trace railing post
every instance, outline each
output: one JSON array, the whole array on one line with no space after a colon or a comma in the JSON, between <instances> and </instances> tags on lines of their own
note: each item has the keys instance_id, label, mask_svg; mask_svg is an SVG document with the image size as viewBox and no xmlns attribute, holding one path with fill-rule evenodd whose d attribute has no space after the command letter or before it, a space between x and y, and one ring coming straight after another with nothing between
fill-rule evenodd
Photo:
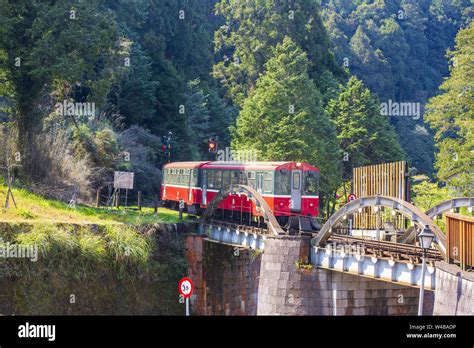
<instances>
[{"instance_id":1,"label":"railing post","mask_svg":"<svg viewBox=\"0 0 474 348\"><path fill-rule=\"evenodd\" d=\"M137 204L138 206L138 210L141 211L141 191L138 191L138 200Z\"/></svg>"},{"instance_id":2,"label":"railing post","mask_svg":"<svg viewBox=\"0 0 474 348\"><path fill-rule=\"evenodd\" d=\"M120 189L118 189L115 193L115 207L118 209L120 206Z\"/></svg>"},{"instance_id":3,"label":"railing post","mask_svg":"<svg viewBox=\"0 0 474 348\"><path fill-rule=\"evenodd\" d=\"M154 214L157 214L158 212L158 197L156 193L154 196Z\"/></svg>"},{"instance_id":4,"label":"railing post","mask_svg":"<svg viewBox=\"0 0 474 348\"><path fill-rule=\"evenodd\" d=\"M98 209L101 205L101 188L99 188L97 189L96 198L96 206Z\"/></svg>"}]
</instances>

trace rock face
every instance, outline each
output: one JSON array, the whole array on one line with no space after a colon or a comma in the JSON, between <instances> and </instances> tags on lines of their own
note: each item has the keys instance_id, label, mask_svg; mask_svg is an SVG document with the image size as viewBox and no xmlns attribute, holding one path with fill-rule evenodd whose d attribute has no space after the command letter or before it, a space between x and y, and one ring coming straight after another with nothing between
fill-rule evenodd
<instances>
[{"instance_id":1,"label":"rock face","mask_svg":"<svg viewBox=\"0 0 474 348\"><path fill-rule=\"evenodd\" d=\"M443 262L436 262L436 284L434 310L433 315L474 315L474 274L462 270L457 266Z\"/></svg>"}]
</instances>

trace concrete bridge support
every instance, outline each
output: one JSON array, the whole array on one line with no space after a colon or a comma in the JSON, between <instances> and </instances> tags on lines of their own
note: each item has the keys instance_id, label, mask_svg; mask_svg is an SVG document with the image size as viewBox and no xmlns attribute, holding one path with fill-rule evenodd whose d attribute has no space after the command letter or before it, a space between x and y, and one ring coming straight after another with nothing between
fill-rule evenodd
<instances>
[{"instance_id":1,"label":"concrete bridge support","mask_svg":"<svg viewBox=\"0 0 474 348\"><path fill-rule=\"evenodd\" d=\"M186 254L188 262L188 276L192 279L195 286L195 291L191 298L191 315L257 315L257 294L258 290L261 259L261 253L242 248L212 242L199 235L188 235L186 239Z\"/></svg>"},{"instance_id":2,"label":"concrete bridge support","mask_svg":"<svg viewBox=\"0 0 474 348\"><path fill-rule=\"evenodd\" d=\"M297 236L274 236L266 239L264 253L208 241L202 235L188 235L186 239L186 254L188 262L188 275L195 283L195 292L191 299L191 315L416 315L417 311L419 289L326 269L314 268L309 259L310 253L310 238ZM425 315L432 314L433 296L434 292L425 290Z\"/></svg>"},{"instance_id":3,"label":"concrete bridge support","mask_svg":"<svg viewBox=\"0 0 474 348\"><path fill-rule=\"evenodd\" d=\"M436 284L434 310L434 315L474 315L474 273L463 271L457 266L443 262L436 262Z\"/></svg>"},{"instance_id":4,"label":"concrete bridge support","mask_svg":"<svg viewBox=\"0 0 474 348\"><path fill-rule=\"evenodd\" d=\"M293 236L283 236L267 239L261 265L257 311L257 315L417 315L419 289L329 270L312 268L308 259L310 243L308 238ZM433 306L433 292L426 290L424 315L432 314Z\"/></svg>"}]
</instances>

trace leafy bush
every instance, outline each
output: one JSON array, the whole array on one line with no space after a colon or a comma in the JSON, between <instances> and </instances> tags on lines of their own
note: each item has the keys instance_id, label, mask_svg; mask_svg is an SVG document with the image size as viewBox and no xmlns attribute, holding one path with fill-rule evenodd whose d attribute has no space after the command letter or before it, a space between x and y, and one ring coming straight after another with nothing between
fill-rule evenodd
<instances>
[{"instance_id":1,"label":"leafy bush","mask_svg":"<svg viewBox=\"0 0 474 348\"><path fill-rule=\"evenodd\" d=\"M136 189L151 194L159 192L161 181L161 165L163 161L161 148L162 144L161 139L153 135L145 129L137 126L133 126L119 134L118 141L122 149L130 155L130 163L122 163L122 165L127 165L126 169L135 172L135 185Z\"/></svg>"},{"instance_id":2,"label":"leafy bush","mask_svg":"<svg viewBox=\"0 0 474 348\"><path fill-rule=\"evenodd\" d=\"M16 314L45 315L85 314L89 315L118 314L178 314L182 309L177 299L176 284L186 271L186 262L184 258L184 244L181 235L169 226L154 228L142 226L142 230L153 231L145 234L126 225L106 226L93 225L89 226L46 224L21 224L13 225L1 224L0 229L0 246L10 243L25 247L38 247L38 258L36 262L26 258L0 258L0 284L2 288L0 295L0 314Z\"/></svg>"}]
</instances>

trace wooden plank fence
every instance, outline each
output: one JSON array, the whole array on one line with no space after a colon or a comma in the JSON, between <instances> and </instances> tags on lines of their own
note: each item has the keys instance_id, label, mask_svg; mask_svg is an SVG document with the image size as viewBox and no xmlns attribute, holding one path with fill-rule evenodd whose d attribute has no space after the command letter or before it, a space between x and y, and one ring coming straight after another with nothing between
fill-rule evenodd
<instances>
[{"instance_id":1,"label":"wooden plank fence","mask_svg":"<svg viewBox=\"0 0 474 348\"><path fill-rule=\"evenodd\" d=\"M448 260L449 263L458 263L463 270L474 268L474 217L465 216L460 214L452 213L445 213L444 215L446 219L446 245Z\"/></svg>"},{"instance_id":2,"label":"wooden plank fence","mask_svg":"<svg viewBox=\"0 0 474 348\"><path fill-rule=\"evenodd\" d=\"M405 161L386 163L375 165L365 166L353 168L353 187L352 191L357 198L369 196L373 196L378 194L386 196L398 198L409 202L409 189L408 168ZM397 228L406 228L408 220L400 214L393 215L388 210L383 208L376 212L374 207L366 208L360 213L355 213L353 217L353 228L358 229L370 229L383 228L383 221L389 221Z\"/></svg>"}]
</instances>

